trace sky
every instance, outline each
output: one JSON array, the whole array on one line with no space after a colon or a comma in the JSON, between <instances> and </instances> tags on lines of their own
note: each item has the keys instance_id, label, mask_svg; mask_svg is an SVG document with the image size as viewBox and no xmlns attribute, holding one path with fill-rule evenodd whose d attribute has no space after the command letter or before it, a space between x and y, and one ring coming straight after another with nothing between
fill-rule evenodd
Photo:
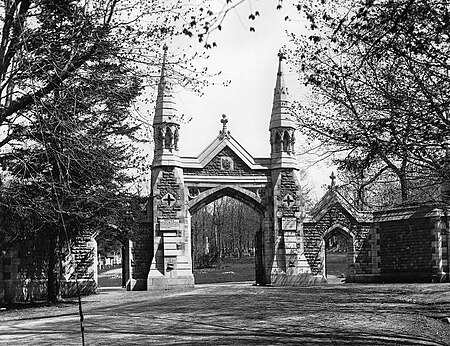
<instances>
[{"instance_id":1,"label":"sky","mask_svg":"<svg viewBox=\"0 0 450 346\"><path fill-rule=\"evenodd\" d=\"M220 31L216 30L210 35L210 41L216 42L218 46L209 50L209 59L204 63L209 71L222 73L215 79L216 85L205 88L203 96L176 88L174 95L179 113L191 121L182 125L179 144L181 156L197 156L211 142L215 139L222 126L220 122L223 113L229 119L228 126L232 136L254 157L270 157L269 130L269 123L272 109L273 93L278 65L278 51L284 46L289 45L289 38L285 29L299 33L305 32L305 23L294 6L295 2L284 0L282 10L276 10L277 0L254 0L247 1L228 13ZM314 165L308 168L310 182L319 198L323 192L321 186L329 183L329 176L331 172L330 168ZM293 101L305 99L305 90L294 71L289 68L291 64L288 56L285 78ZM184 49L203 49L187 38L182 38L169 43L169 52ZM253 22L248 19L249 13L259 12L260 16ZM232 81L225 88L220 81ZM255 28L254 32L249 31L250 26ZM305 162L300 162L301 166L306 166ZM284 20L287 15L290 20Z\"/></svg>"}]
</instances>

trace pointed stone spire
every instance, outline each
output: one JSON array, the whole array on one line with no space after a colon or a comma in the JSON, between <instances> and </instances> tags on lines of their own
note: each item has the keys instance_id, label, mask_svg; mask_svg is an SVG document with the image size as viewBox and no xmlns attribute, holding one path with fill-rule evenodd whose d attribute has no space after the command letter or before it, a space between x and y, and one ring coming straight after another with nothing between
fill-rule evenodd
<instances>
[{"instance_id":1,"label":"pointed stone spire","mask_svg":"<svg viewBox=\"0 0 450 346\"><path fill-rule=\"evenodd\" d=\"M156 109L154 118L153 125L170 122L174 123L178 123L178 120L176 116L176 112L177 112L174 98L172 94L172 88L170 84L167 80L167 73L166 69L167 61L167 53L168 47L164 43L163 50L164 52L159 83L158 86L158 92L156 104Z\"/></svg>"},{"instance_id":2,"label":"pointed stone spire","mask_svg":"<svg viewBox=\"0 0 450 346\"><path fill-rule=\"evenodd\" d=\"M269 129L270 133L272 168L293 168L297 169L297 162L294 155L295 145L295 132L296 126L294 117L291 111L291 107L290 98L287 86L284 79L284 75L283 71L285 56L284 52L281 49L278 54L278 58L279 62L274 94L272 111Z\"/></svg>"},{"instance_id":3,"label":"pointed stone spire","mask_svg":"<svg viewBox=\"0 0 450 346\"><path fill-rule=\"evenodd\" d=\"M178 154L178 147L180 123L180 119L178 118L171 86L167 79L167 73L166 69L167 61L167 52L168 48L165 44L162 49L164 50L160 78L158 86L158 93L156 103L155 113L153 121L155 149L154 150L154 156L152 166L180 166L180 161Z\"/></svg>"},{"instance_id":4,"label":"pointed stone spire","mask_svg":"<svg viewBox=\"0 0 450 346\"><path fill-rule=\"evenodd\" d=\"M284 65L283 60L287 60L285 54L281 49L278 54L279 62L276 83L274 91L273 105L271 118L269 130L278 127L290 127L295 128L295 124L290 108L290 101L289 92L284 79L284 72L283 74Z\"/></svg>"}]
</instances>

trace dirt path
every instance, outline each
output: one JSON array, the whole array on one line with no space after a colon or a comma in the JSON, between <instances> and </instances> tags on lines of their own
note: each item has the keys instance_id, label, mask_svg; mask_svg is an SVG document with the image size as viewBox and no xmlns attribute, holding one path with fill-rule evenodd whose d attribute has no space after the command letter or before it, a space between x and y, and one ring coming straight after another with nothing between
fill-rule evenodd
<instances>
[{"instance_id":1,"label":"dirt path","mask_svg":"<svg viewBox=\"0 0 450 346\"><path fill-rule=\"evenodd\" d=\"M198 285L193 291L177 292L127 292L120 290L100 290L98 295L83 298L87 345L147 345L152 344L167 345L171 344L238 345L250 344L343 345L450 345L450 325L440 321L445 317L450 317L450 284L420 285L334 285L310 287L256 287L248 283ZM76 304L69 302L58 306L6 311L0 312L0 344L11 345L80 345L79 320Z\"/></svg>"}]
</instances>

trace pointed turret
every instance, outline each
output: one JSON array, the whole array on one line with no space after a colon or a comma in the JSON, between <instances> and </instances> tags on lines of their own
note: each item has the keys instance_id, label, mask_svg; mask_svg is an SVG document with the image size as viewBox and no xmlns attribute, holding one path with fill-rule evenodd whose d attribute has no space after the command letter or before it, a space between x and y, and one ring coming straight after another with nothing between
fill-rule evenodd
<instances>
[{"instance_id":1,"label":"pointed turret","mask_svg":"<svg viewBox=\"0 0 450 346\"><path fill-rule=\"evenodd\" d=\"M280 50L278 54L279 62L276 83L274 91L274 95L272 111L269 129L270 133L272 168L295 168L297 165L294 154L295 136L295 120L291 110L291 106L289 92L284 79L283 66L286 58L283 52Z\"/></svg>"},{"instance_id":2,"label":"pointed turret","mask_svg":"<svg viewBox=\"0 0 450 346\"><path fill-rule=\"evenodd\" d=\"M269 130L276 128L285 127L295 128L295 124L290 108L290 101L289 92L284 79L283 67L284 63L283 62L286 58L283 52L281 50L278 54L279 59L279 63L276 82L274 93L272 113L271 118Z\"/></svg>"},{"instance_id":3,"label":"pointed turret","mask_svg":"<svg viewBox=\"0 0 450 346\"><path fill-rule=\"evenodd\" d=\"M174 166L179 166L180 162L178 154L178 146L180 123L175 105L175 101L172 92L172 88L167 79L167 73L166 69L167 61L167 46L164 44L163 49L164 51L160 78L158 86L158 93L156 103L155 115L153 121L155 147L154 152L154 156L152 166L159 166L163 165Z\"/></svg>"}]
</instances>

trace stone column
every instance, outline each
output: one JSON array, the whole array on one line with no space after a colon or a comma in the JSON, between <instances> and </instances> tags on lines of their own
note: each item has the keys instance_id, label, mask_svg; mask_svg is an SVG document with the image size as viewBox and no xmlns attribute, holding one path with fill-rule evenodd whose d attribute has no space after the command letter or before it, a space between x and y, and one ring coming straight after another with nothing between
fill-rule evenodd
<instances>
[{"instance_id":1,"label":"stone column","mask_svg":"<svg viewBox=\"0 0 450 346\"><path fill-rule=\"evenodd\" d=\"M186 202L187 198L183 180L183 172L181 168L177 167L161 167L153 170L152 175L152 198L153 203L152 208L153 212L152 216L154 249L150 269L147 280L147 289L154 289L176 287L193 287L194 281L192 270L190 224Z\"/></svg>"}]
</instances>

